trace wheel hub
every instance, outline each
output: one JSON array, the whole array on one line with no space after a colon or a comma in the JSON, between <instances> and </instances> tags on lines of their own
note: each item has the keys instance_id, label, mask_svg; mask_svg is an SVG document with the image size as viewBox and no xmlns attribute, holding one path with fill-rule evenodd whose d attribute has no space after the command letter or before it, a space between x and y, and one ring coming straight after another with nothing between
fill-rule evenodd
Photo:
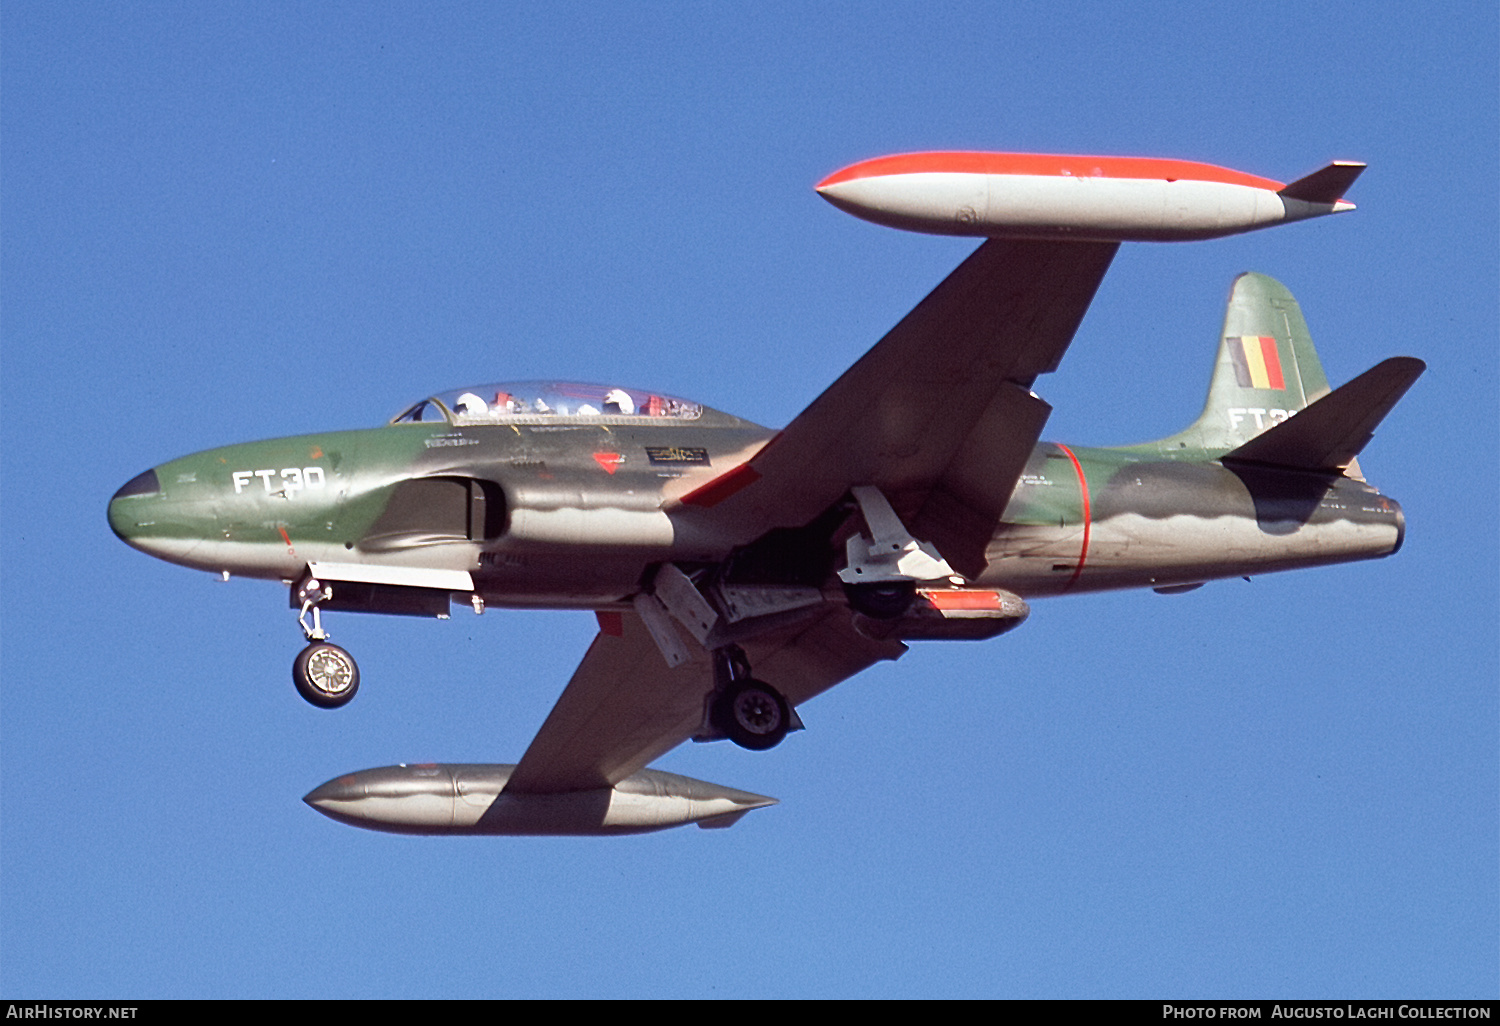
<instances>
[{"instance_id":1,"label":"wheel hub","mask_svg":"<svg viewBox=\"0 0 1500 1026\"><path fill-rule=\"evenodd\" d=\"M767 694L753 690L747 690L735 698L734 705L734 712L737 722L746 730L755 734L766 735L775 733L780 727L782 718L778 704Z\"/></svg>"},{"instance_id":2,"label":"wheel hub","mask_svg":"<svg viewBox=\"0 0 1500 1026\"><path fill-rule=\"evenodd\" d=\"M353 678L353 669L348 660L341 657L339 653L322 648L308 659L307 674L309 682L319 691L331 697L340 696L350 688Z\"/></svg>"}]
</instances>

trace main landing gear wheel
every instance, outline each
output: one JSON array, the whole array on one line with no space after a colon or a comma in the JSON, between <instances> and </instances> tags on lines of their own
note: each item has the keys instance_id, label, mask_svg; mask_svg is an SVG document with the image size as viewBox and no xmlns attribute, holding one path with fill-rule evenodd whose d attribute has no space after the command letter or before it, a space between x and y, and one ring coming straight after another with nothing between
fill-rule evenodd
<instances>
[{"instance_id":1,"label":"main landing gear wheel","mask_svg":"<svg viewBox=\"0 0 1500 1026\"><path fill-rule=\"evenodd\" d=\"M711 711L712 724L737 745L750 750L762 751L774 747L784 739L791 726L791 712L786 700L774 687L753 679L733 681L714 702Z\"/></svg>"},{"instance_id":2,"label":"main landing gear wheel","mask_svg":"<svg viewBox=\"0 0 1500 1026\"><path fill-rule=\"evenodd\" d=\"M293 668L293 681L299 693L307 701L316 707L329 709L341 707L354 698L359 686L359 671L354 659L347 651L331 643L319 641L308 645L296 658Z\"/></svg>"}]
</instances>

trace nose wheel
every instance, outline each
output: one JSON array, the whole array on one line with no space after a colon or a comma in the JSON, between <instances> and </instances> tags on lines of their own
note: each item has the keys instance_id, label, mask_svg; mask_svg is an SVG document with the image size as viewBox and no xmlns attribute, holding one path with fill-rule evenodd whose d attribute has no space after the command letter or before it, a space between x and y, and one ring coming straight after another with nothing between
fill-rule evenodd
<instances>
[{"instance_id":1,"label":"nose wheel","mask_svg":"<svg viewBox=\"0 0 1500 1026\"><path fill-rule=\"evenodd\" d=\"M359 687L359 670L352 656L340 647L325 641L316 641L304 648L294 662L292 675L295 686L303 698L314 706L331 709L343 706L353 699Z\"/></svg>"},{"instance_id":2,"label":"nose wheel","mask_svg":"<svg viewBox=\"0 0 1500 1026\"><path fill-rule=\"evenodd\" d=\"M295 587L294 602L300 603L298 621L309 643L295 659L292 671L293 682L299 694L312 705L327 709L342 707L354 698L359 686L359 670L353 657L344 649L327 641L328 635L321 625L319 603L332 598L332 587L310 576Z\"/></svg>"}]
</instances>

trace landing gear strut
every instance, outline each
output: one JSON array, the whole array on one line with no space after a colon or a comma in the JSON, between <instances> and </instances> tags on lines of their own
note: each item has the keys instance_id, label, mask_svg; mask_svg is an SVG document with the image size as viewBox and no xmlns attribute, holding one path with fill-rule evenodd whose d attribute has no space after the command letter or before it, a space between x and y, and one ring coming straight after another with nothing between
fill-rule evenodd
<instances>
[{"instance_id":1,"label":"landing gear strut","mask_svg":"<svg viewBox=\"0 0 1500 1026\"><path fill-rule=\"evenodd\" d=\"M292 673L293 681L300 695L312 705L325 709L339 708L353 699L359 687L359 671L354 659L346 650L327 641L328 634L321 626L319 603L332 598L332 587L309 576L295 590L295 599L300 600L299 623L309 643L294 661Z\"/></svg>"},{"instance_id":2,"label":"landing gear strut","mask_svg":"<svg viewBox=\"0 0 1500 1026\"><path fill-rule=\"evenodd\" d=\"M792 727L792 712L784 696L772 686L749 676L749 666L742 649L732 645L715 651L715 675L718 685L709 710L710 724L740 747L760 751L770 749L781 742Z\"/></svg>"}]
</instances>

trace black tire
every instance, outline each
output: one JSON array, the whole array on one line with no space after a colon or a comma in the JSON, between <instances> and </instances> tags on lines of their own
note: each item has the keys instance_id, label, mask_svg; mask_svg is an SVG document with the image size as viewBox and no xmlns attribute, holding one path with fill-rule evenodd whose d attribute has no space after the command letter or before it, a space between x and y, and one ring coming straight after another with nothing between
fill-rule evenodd
<instances>
[{"instance_id":1,"label":"black tire","mask_svg":"<svg viewBox=\"0 0 1500 1026\"><path fill-rule=\"evenodd\" d=\"M775 747L784 739L791 726L791 711L785 698L773 687L752 678L731 683L714 702L711 715L714 726L736 744L749 750L762 751Z\"/></svg>"},{"instance_id":2,"label":"black tire","mask_svg":"<svg viewBox=\"0 0 1500 1026\"><path fill-rule=\"evenodd\" d=\"M849 605L857 612L874 619L886 620L898 618L907 612L915 596L916 584L910 581L846 584L844 588Z\"/></svg>"},{"instance_id":3,"label":"black tire","mask_svg":"<svg viewBox=\"0 0 1500 1026\"><path fill-rule=\"evenodd\" d=\"M314 642L303 649L294 662L292 677L299 694L312 705L326 709L339 708L353 699L359 687L359 670L352 656L340 647L326 642Z\"/></svg>"}]
</instances>

